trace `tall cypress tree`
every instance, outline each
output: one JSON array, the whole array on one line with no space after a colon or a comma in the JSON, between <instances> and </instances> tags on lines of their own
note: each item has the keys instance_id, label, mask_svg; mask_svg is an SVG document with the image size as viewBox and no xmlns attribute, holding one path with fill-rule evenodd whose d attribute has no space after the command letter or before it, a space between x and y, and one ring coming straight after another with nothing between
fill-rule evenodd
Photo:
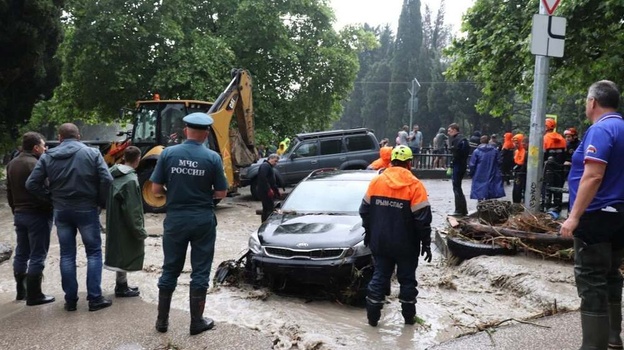
<instances>
[{"instance_id":1,"label":"tall cypress tree","mask_svg":"<svg viewBox=\"0 0 624 350\"><path fill-rule=\"evenodd\" d=\"M411 88L411 80L419 77L418 66L422 46L423 36L421 9L421 4L420 0L404 0L399 22L395 44L394 55L390 65L391 69L391 80L388 107L388 118L386 124L388 130L399 130L403 124L409 123L409 111L408 107L410 95L407 88Z\"/></svg>"}]
</instances>

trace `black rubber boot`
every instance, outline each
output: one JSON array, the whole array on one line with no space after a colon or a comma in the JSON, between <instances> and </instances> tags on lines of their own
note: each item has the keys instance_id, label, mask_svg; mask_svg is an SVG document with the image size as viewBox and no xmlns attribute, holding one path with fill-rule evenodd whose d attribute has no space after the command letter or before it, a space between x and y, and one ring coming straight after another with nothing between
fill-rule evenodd
<instances>
[{"instance_id":1,"label":"black rubber boot","mask_svg":"<svg viewBox=\"0 0 624 350\"><path fill-rule=\"evenodd\" d=\"M26 274L24 273L14 273L14 275L16 283L16 299L14 300L26 300L27 295L26 288Z\"/></svg>"},{"instance_id":2,"label":"black rubber boot","mask_svg":"<svg viewBox=\"0 0 624 350\"><path fill-rule=\"evenodd\" d=\"M593 314L581 312L582 337L583 337L581 348L578 350L602 350L607 349L607 340L609 332L609 318L607 314Z\"/></svg>"},{"instance_id":3,"label":"black rubber boot","mask_svg":"<svg viewBox=\"0 0 624 350\"><path fill-rule=\"evenodd\" d=\"M157 331L163 333L167 332L168 328L168 321L171 302L173 291L161 289L159 289L158 310L158 314L156 323L155 327Z\"/></svg>"},{"instance_id":4,"label":"black rubber boot","mask_svg":"<svg viewBox=\"0 0 624 350\"><path fill-rule=\"evenodd\" d=\"M212 319L203 317L203 314L205 306L206 295L207 289L190 289L190 312L191 316L190 331L190 335L195 335L211 329L214 327L214 322Z\"/></svg>"},{"instance_id":5,"label":"black rubber boot","mask_svg":"<svg viewBox=\"0 0 624 350\"><path fill-rule=\"evenodd\" d=\"M136 297L140 295L138 288L132 288L128 286L127 282L125 283L117 283L115 287L115 296L118 297Z\"/></svg>"},{"instance_id":6,"label":"black rubber boot","mask_svg":"<svg viewBox=\"0 0 624 350\"><path fill-rule=\"evenodd\" d=\"M589 245L579 238L574 238L575 262L574 268L577 290L581 300L581 320L583 341L580 350L603 350L608 348L609 328L608 302L607 276L610 269L612 253L612 245L608 243L600 243Z\"/></svg>"},{"instance_id":7,"label":"black rubber boot","mask_svg":"<svg viewBox=\"0 0 624 350\"><path fill-rule=\"evenodd\" d=\"M42 293L41 286L43 275L40 273L36 274L26 274L27 288L26 287L27 293L26 305L32 306L44 304L54 302L55 298L52 296L48 296Z\"/></svg>"},{"instance_id":8,"label":"black rubber boot","mask_svg":"<svg viewBox=\"0 0 624 350\"><path fill-rule=\"evenodd\" d=\"M617 304L609 303L609 308L608 312L609 320L610 328L609 326L608 348L611 349L624 349L624 348L621 336L621 331L622 315L621 304Z\"/></svg>"},{"instance_id":9,"label":"black rubber boot","mask_svg":"<svg viewBox=\"0 0 624 350\"><path fill-rule=\"evenodd\" d=\"M415 303L403 303L402 301L401 305L402 311L402 315L404 319L405 324L411 325L415 324L416 308L416 307Z\"/></svg>"},{"instance_id":10,"label":"black rubber boot","mask_svg":"<svg viewBox=\"0 0 624 350\"><path fill-rule=\"evenodd\" d=\"M367 296L366 301L366 305L368 324L373 327L377 327L379 320L381 316L381 311L383 307L383 302L379 302L371 300Z\"/></svg>"},{"instance_id":11,"label":"black rubber boot","mask_svg":"<svg viewBox=\"0 0 624 350\"><path fill-rule=\"evenodd\" d=\"M454 197L455 205L455 212L452 213L451 216L465 216L468 214L467 207L467 203L464 195L461 196L456 196Z\"/></svg>"}]
</instances>

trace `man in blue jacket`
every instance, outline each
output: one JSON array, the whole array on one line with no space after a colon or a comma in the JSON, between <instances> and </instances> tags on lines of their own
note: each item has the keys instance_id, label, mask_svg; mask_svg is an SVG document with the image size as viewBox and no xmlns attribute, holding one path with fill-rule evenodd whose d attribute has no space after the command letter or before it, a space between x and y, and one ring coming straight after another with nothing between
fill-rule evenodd
<instances>
[{"instance_id":1,"label":"man in blue jacket","mask_svg":"<svg viewBox=\"0 0 624 350\"><path fill-rule=\"evenodd\" d=\"M54 209L54 216L60 247L60 265L63 289L65 293L65 308L68 312L77 310L78 292L78 283L76 277L76 234L79 230L85 248L87 259L87 297L90 311L96 311L111 305L111 301L102 296L101 286L102 262L101 236L99 216L99 207L105 207L106 197L112 178L99 150L89 147L81 142L78 127L71 123L61 124L58 132L60 144L41 156L26 183L26 189L38 197L51 198ZM49 190L44 185L47 178L49 182Z\"/></svg>"}]
</instances>

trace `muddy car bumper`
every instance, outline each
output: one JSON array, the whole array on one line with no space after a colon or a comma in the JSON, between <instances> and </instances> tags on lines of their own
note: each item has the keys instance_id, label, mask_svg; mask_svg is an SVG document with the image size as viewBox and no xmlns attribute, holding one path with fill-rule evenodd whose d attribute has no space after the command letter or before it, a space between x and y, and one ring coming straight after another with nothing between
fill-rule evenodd
<instances>
[{"instance_id":1,"label":"muddy car bumper","mask_svg":"<svg viewBox=\"0 0 624 350\"><path fill-rule=\"evenodd\" d=\"M284 259L269 257L261 255L251 255L252 265L256 268L260 268L264 274L285 276L299 281L304 283L319 284L326 284L330 281L337 279L347 281L352 278L356 269L361 269L372 264L372 259L370 255L332 260L326 260Z\"/></svg>"}]
</instances>

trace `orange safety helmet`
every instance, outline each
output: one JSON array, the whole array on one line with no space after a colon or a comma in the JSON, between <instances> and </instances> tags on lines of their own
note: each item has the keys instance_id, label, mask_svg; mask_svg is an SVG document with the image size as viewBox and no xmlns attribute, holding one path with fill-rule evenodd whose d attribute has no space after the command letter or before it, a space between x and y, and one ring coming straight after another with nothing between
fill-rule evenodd
<instances>
[{"instance_id":1,"label":"orange safety helmet","mask_svg":"<svg viewBox=\"0 0 624 350\"><path fill-rule=\"evenodd\" d=\"M549 130L554 130L556 126L556 121L552 118L546 118L545 123L546 129Z\"/></svg>"}]
</instances>

